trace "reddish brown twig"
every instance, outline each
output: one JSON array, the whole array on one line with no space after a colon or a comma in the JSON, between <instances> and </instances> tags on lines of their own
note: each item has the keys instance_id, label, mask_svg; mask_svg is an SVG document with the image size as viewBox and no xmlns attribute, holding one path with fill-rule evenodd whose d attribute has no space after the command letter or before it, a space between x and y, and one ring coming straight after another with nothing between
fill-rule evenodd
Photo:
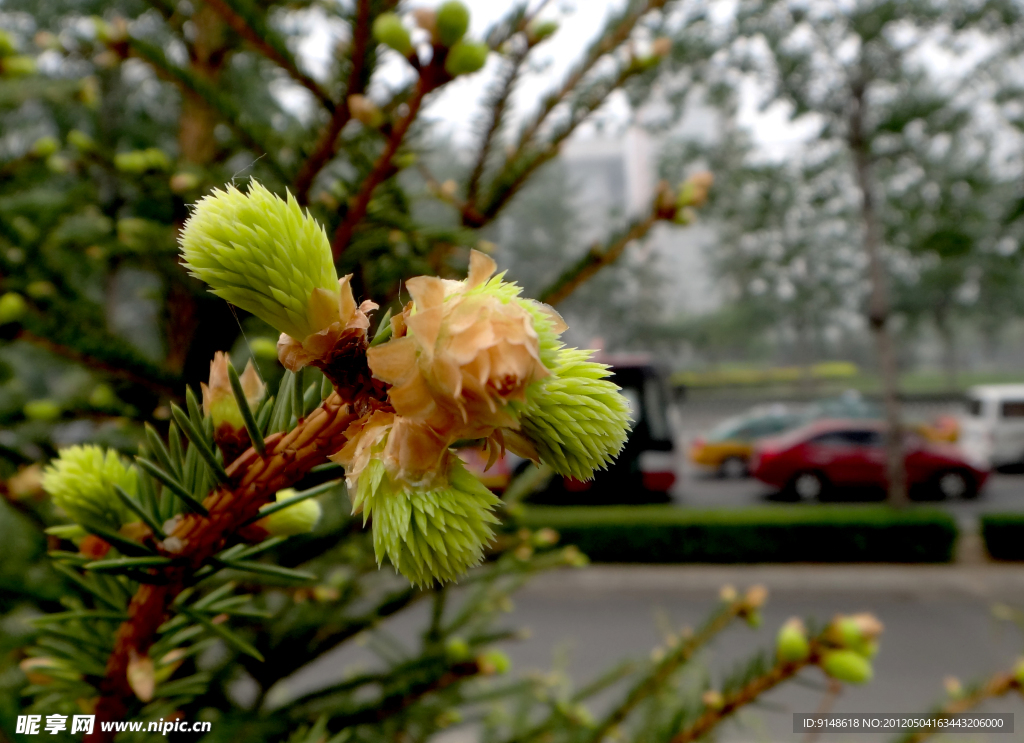
<instances>
[{"instance_id":1,"label":"reddish brown twig","mask_svg":"<svg viewBox=\"0 0 1024 743\"><path fill-rule=\"evenodd\" d=\"M443 70L435 61L430 66L423 68L408 103L406 113L395 123L387 140L384 150L375 162L370 172L363 181L359 191L352 201L345 216L335 231L332 243L332 251L336 261L343 253L351 238L356 227L366 214L369 203L376 188L394 172L393 160L418 114L426 95L448 79Z\"/></svg>"},{"instance_id":2,"label":"reddish brown twig","mask_svg":"<svg viewBox=\"0 0 1024 743\"><path fill-rule=\"evenodd\" d=\"M966 712L974 708L986 700L1004 695L1014 689L1021 690L1021 685L1011 673L999 672L994 675L984 684L975 691L963 697L951 701L945 705L937 712L932 715L937 718L952 717ZM920 743L939 732L943 729L936 726L925 730L920 730L902 739L900 743Z\"/></svg>"},{"instance_id":3,"label":"reddish brown twig","mask_svg":"<svg viewBox=\"0 0 1024 743\"><path fill-rule=\"evenodd\" d=\"M694 723L671 738L670 743L689 743L701 739L725 718L744 706L757 700L761 695L797 674L801 670L809 665L817 663L818 658L816 649L806 660L795 662L779 662L766 673L753 679L742 687L724 698L723 703L715 708L708 708Z\"/></svg>"},{"instance_id":4,"label":"reddish brown twig","mask_svg":"<svg viewBox=\"0 0 1024 743\"><path fill-rule=\"evenodd\" d=\"M191 514L181 517L163 545L176 544L176 552L155 544L164 556L182 559L182 565L162 570L161 577L167 582L160 585L141 585L130 603L127 620L120 626L100 690L102 695L96 707L97 720L104 721L124 719L133 693L126 674L132 656L145 656L155 639L158 627L165 621L170 603L182 589L189 574L224 547L228 538L245 522L253 517L274 493L295 483L313 467L325 462L327 456L341 448L345 441L344 432L355 417L352 405L334 394L290 432L276 434L266 439L266 455L262 457L253 449L248 450L226 469L231 484L217 489L203 501L210 515ZM98 724L88 740L106 743L114 738L114 732L104 732Z\"/></svg>"},{"instance_id":5,"label":"reddish brown twig","mask_svg":"<svg viewBox=\"0 0 1024 743\"><path fill-rule=\"evenodd\" d=\"M295 198L302 204L307 203L309 191L316 176L335 155L337 148L337 141L341 131L352 117L347 102L347 96L364 93L367 79L364 73L371 34L371 0L359 0L352 34L352 66L345 92L346 98L338 103L329 122L322 131L311 154L303 163L294 181Z\"/></svg>"}]
</instances>

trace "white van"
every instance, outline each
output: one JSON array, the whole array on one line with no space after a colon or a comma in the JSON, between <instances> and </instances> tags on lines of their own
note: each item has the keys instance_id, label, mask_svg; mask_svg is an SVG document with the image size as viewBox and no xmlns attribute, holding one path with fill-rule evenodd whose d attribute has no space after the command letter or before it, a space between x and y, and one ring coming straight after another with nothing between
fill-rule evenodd
<instances>
[{"instance_id":1,"label":"white van","mask_svg":"<svg viewBox=\"0 0 1024 743\"><path fill-rule=\"evenodd\" d=\"M1024 384L995 384L975 386L969 389L966 396L966 414L961 418L959 442L966 456L985 462L994 467L1024 462Z\"/></svg>"}]
</instances>

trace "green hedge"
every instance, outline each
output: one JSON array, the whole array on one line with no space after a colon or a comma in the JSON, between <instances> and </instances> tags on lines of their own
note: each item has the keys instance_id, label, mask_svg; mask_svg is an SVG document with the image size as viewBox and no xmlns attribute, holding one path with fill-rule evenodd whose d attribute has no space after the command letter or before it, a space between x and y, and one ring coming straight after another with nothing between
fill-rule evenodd
<instances>
[{"instance_id":1,"label":"green hedge","mask_svg":"<svg viewBox=\"0 0 1024 743\"><path fill-rule=\"evenodd\" d=\"M981 532L987 551L994 559L1003 560L1024 560L1024 514L1018 513L1006 513L1002 514L986 514L981 517Z\"/></svg>"},{"instance_id":2,"label":"green hedge","mask_svg":"<svg viewBox=\"0 0 1024 743\"><path fill-rule=\"evenodd\" d=\"M562 544L575 544L595 562L673 563L841 562L941 563L951 561L958 532L954 518L943 511L921 508L898 511L882 506L784 506L735 510L695 510L666 506L604 507L532 507L525 510L525 526L555 528L562 536Z\"/></svg>"}]
</instances>

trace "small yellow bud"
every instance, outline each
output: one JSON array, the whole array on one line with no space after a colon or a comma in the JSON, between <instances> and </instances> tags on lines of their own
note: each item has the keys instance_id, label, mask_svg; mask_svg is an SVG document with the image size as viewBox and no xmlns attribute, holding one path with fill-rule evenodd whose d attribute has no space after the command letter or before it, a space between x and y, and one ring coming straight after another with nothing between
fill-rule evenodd
<instances>
[{"instance_id":1,"label":"small yellow bud","mask_svg":"<svg viewBox=\"0 0 1024 743\"><path fill-rule=\"evenodd\" d=\"M738 593L735 587L731 584L727 584L722 586L719 593L719 597L722 602L729 603L736 601L738 597Z\"/></svg>"},{"instance_id":2,"label":"small yellow bud","mask_svg":"<svg viewBox=\"0 0 1024 743\"><path fill-rule=\"evenodd\" d=\"M18 321L24 315L27 310L27 304L24 299L20 294L13 292L8 292L0 296L0 325Z\"/></svg>"},{"instance_id":3,"label":"small yellow bud","mask_svg":"<svg viewBox=\"0 0 1024 743\"><path fill-rule=\"evenodd\" d=\"M793 617L783 624L778 634L776 642L776 652L779 660L787 663L804 661L810 654L810 646L804 624L799 618Z\"/></svg>"},{"instance_id":4,"label":"small yellow bud","mask_svg":"<svg viewBox=\"0 0 1024 743\"><path fill-rule=\"evenodd\" d=\"M719 710L723 708L725 701L723 696L719 691L710 689L702 694L701 699L706 707L712 710Z\"/></svg>"},{"instance_id":5,"label":"small yellow bud","mask_svg":"<svg viewBox=\"0 0 1024 743\"><path fill-rule=\"evenodd\" d=\"M507 673L511 668L511 661L505 653L499 650L493 649L486 652L476 659L482 675L501 675Z\"/></svg>"},{"instance_id":6,"label":"small yellow bud","mask_svg":"<svg viewBox=\"0 0 1024 743\"><path fill-rule=\"evenodd\" d=\"M378 128L383 124L384 118L383 114L378 106L368 96L357 94L348 96L347 102L351 116L365 126L374 129Z\"/></svg>"}]
</instances>

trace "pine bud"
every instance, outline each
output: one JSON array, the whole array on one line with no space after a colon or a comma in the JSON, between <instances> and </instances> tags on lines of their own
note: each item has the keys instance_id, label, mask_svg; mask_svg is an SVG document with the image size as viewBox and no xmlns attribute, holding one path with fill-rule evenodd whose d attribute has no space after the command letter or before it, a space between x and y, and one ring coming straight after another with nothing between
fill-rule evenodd
<instances>
[{"instance_id":1,"label":"pine bud","mask_svg":"<svg viewBox=\"0 0 1024 743\"><path fill-rule=\"evenodd\" d=\"M871 614L866 613L847 616L837 616L829 627L828 634L829 639L838 645L855 651L867 657L871 657L877 650L877 641L884 628L881 622Z\"/></svg>"},{"instance_id":2,"label":"pine bud","mask_svg":"<svg viewBox=\"0 0 1024 743\"><path fill-rule=\"evenodd\" d=\"M27 310L27 304L22 296L15 292L8 292L0 296L0 325L18 321L24 315Z\"/></svg>"},{"instance_id":3,"label":"pine bud","mask_svg":"<svg viewBox=\"0 0 1024 743\"><path fill-rule=\"evenodd\" d=\"M232 461L250 445L249 436L245 426L244 419L231 385L228 370L229 359L224 352L218 351L211 362L209 384L201 383L204 414L211 417L214 429L214 440L223 450L226 463ZM254 412L264 394L265 386L259 377L250 360L239 378L248 408Z\"/></svg>"},{"instance_id":4,"label":"pine bud","mask_svg":"<svg viewBox=\"0 0 1024 743\"><path fill-rule=\"evenodd\" d=\"M254 525L261 526L270 536L291 536L310 533L314 530L322 514L322 509L318 501L312 498L308 498L293 505L278 511L257 521ZM297 494L294 489L287 489L278 492L275 499L279 502ZM269 503L260 508L264 510L271 507L275 504Z\"/></svg>"},{"instance_id":5,"label":"pine bud","mask_svg":"<svg viewBox=\"0 0 1024 743\"><path fill-rule=\"evenodd\" d=\"M383 114L378 106L368 96L357 94L348 96L347 103L351 116L365 126L374 129L379 128L382 124L384 120Z\"/></svg>"},{"instance_id":6,"label":"pine bud","mask_svg":"<svg viewBox=\"0 0 1024 743\"><path fill-rule=\"evenodd\" d=\"M511 670L511 661L505 653L496 649L492 649L479 656L477 660L480 670L483 675L501 675L507 673Z\"/></svg>"},{"instance_id":7,"label":"pine bud","mask_svg":"<svg viewBox=\"0 0 1024 743\"><path fill-rule=\"evenodd\" d=\"M549 20L534 20L528 26L526 30L528 43L532 46L541 42L553 35L559 29L559 25L557 21Z\"/></svg>"},{"instance_id":8,"label":"pine bud","mask_svg":"<svg viewBox=\"0 0 1024 743\"><path fill-rule=\"evenodd\" d=\"M468 28L470 20L470 13L466 6L458 0L447 0L437 9L435 27L437 38L442 46L451 47L462 39Z\"/></svg>"},{"instance_id":9,"label":"pine bud","mask_svg":"<svg viewBox=\"0 0 1024 743\"><path fill-rule=\"evenodd\" d=\"M521 416L521 433L536 446L536 454L559 474L573 477L579 480L590 480L597 470L603 469L612 462L624 445L628 435L630 420L628 404L616 385L606 379L609 374L608 366L589 361L591 352L574 349L559 349L550 368L551 375L529 390L529 399ZM516 452L516 443L510 439L509 448Z\"/></svg>"},{"instance_id":10,"label":"pine bud","mask_svg":"<svg viewBox=\"0 0 1024 743\"><path fill-rule=\"evenodd\" d=\"M253 314L284 334L278 344L282 362L294 371L331 350L337 337L346 327L369 327L363 309L356 307L347 277L339 282L333 263L330 243L322 227L302 209L290 194L285 202L253 180L247 195L228 185L226 192L217 190L199 201L182 231L180 242L186 265L192 275L210 284L211 292ZM289 345L285 335L295 342Z\"/></svg>"},{"instance_id":11,"label":"pine bud","mask_svg":"<svg viewBox=\"0 0 1024 743\"><path fill-rule=\"evenodd\" d=\"M15 37L8 32L0 29L0 57L8 57L14 55L17 50L17 43Z\"/></svg>"},{"instance_id":12,"label":"pine bud","mask_svg":"<svg viewBox=\"0 0 1024 743\"><path fill-rule=\"evenodd\" d=\"M59 404L55 400L44 398L30 401L24 405L23 410L24 415L30 420L50 422L60 417L62 410Z\"/></svg>"},{"instance_id":13,"label":"pine bud","mask_svg":"<svg viewBox=\"0 0 1024 743\"><path fill-rule=\"evenodd\" d=\"M1023 658L1018 659L1012 671L1015 680L1019 687L1024 688L1024 656Z\"/></svg>"},{"instance_id":14,"label":"pine bud","mask_svg":"<svg viewBox=\"0 0 1024 743\"><path fill-rule=\"evenodd\" d=\"M31 153L34 157L45 158L57 152L60 146L58 140L50 136L44 136L35 141L31 149Z\"/></svg>"},{"instance_id":15,"label":"pine bud","mask_svg":"<svg viewBox=\"0 0 1024 743\"><path fill-rule=\"evenodd\" d=\"M465 660L470 657L470 647L466 640L457 636L453 636L446 641L445 646L445 654L449 660L457 662Z\"/></svg>"},{"instance_id":16,"label":"pine bud","mask_svg":"<svg viewBox=\"0 0 1024 743\"><path fill-rule=\"evenodd\" d=\"M34 58L26 55L17 55L0 58L0 74L7 77L19 77L31 75L35 73L37 69L36 63Z\"/></svg>"},{"instance_id":17,"label":"pine bud","mask_svg":"<svg viewBox=\"0 0 1024 743\"><path fill-rule=\"evenodd\" d=\"M702 694L701 699L704 704L708 709L717 711L723 708L725 703L723 695L718 690L709 689Z\"/></svg>"},{"instance_id":18,"label":"pine bud","mask_svg":"<svg viewBox=\"0 0 1024 743\"><path fill-rule=\"evenodd\" d=\"M67 140L70 145L82 152L91 152L95 150L97 145L94 139L83 131L76 129L72 129L67 136Z\"/></svg>"},{"instance_id":19,"label":"pine bud","mask_svg":"<svg viewBox=\"0 0 1024 743\"><path fill-rule=\"evenodd\" d=\"M451 46L445 61L445 70L453 77L476 72L485 66L490 49L487 44L478 42L470 42L463 40Z\"/></svg>"},{"instance_id":20,"label":"pine bud","mask_svg":"<svg viewBox=\"0 0 1024 743\"><path fill-rule=\"evenodd\" d=\"M380 43L390 47L404 56L408 57L413 50L410 34L404 26L400 17L393 13L382 13L374 22L372 30L374 38Z\"/></svg>"},{"instance_id":21,"label":"pine bud","mask_svg":"<svg viewBox=\"0 0 1024 743\"><path fill-rule=\"evenodd\" d=\"M687 180L680 184L676 204L678 210L687 207L701 207L707 202L709 192L714 180L713 174L707 171L702 171L690 176Z\"/></svg>"},{"instance_id":22,"label":"pine bud","mask_svg":"<svg viewBox=\"0 0 1024 743\"><path fill-rule=\"evenodd\" d=\"M776 645L777 656L780 661L789 663L803 661L810 655L810 646L803 622L798 617L793 617L783 624L777 636Z\"/></svg>"},{"instance_id":23,"label":"pine bud","mask_svg":"<svg viewBox=\"0 0 1024 743\"><path fill-rule=\"evenodd\" d=\"M444 449L437 454L432 445L424 449L420 442L421 435L430 438L429 430L388 413L375 413L366 420L356 421L346 432L350 443L331 459L345 465L354 513L364 513L364 522L371 520L375 556L379 565L387 557L395 568L414 585L423 586L455 580L483 559L483 547L493 539L491 524L499 522L492 512L499 501L477 478L466 470L459 459Z\"/></svg>"},{"instance_id":24,"label":"pine bud","mask_svg":"<svg viewBox=\"0 0 1024 743\"><path fill-rule=\"evenodd\" d=\"M825 673L837 680L853 684L862 684L871 680L873 673L870 661L858 653L852 650L834 650L825 653L821 662L821 666Z\"/></svg>"},{"instance_id":25,"label":"pine bud","mask_svg":"<svg viewBox=\"0 0 1024 743\"><path fill-rule=\"evenodd\" d=\"M126 467L114 451L104 452L102 448L92 445L66 447L58 455L43 472L43 487L53 499L56 505L63 509L74 521L84 525L94 524L115 530L135 518L112 490L116 484L130 495L135 495L137 476L133 468Z\"/></svg>"}]
</instances>

